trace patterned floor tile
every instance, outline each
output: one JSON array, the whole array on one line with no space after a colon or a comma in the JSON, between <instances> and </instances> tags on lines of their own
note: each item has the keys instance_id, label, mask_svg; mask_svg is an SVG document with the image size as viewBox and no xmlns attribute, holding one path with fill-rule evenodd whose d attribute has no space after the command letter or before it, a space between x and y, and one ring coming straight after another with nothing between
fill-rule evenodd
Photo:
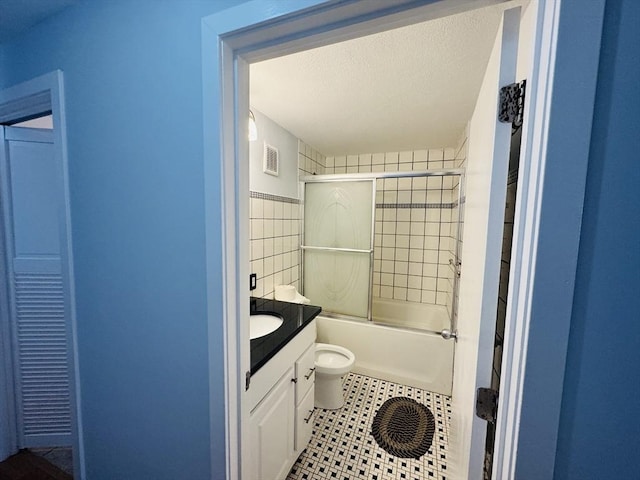
<instances>
[{"instance_id":1,"label":"patterned floor tile","mask_svg":"<svg viewBox=\"0 0 640 480\"><path fill-rule=\"evenodd\" d=\"M286 480L322 479L357 480L365 479L378 480L419 480L430 479L447 480L449 422L451 415L451 397L358 374L351 373L342 380L346 404L339 410L316 409L313 436L308 446L299 457ZM437 423L431 449L419 459L406 459L393 457L379 447L371 434L371 426L376 413L385 401L395 396L405 396L424 404L431 410Z\"/></svg>"}]
</instances>

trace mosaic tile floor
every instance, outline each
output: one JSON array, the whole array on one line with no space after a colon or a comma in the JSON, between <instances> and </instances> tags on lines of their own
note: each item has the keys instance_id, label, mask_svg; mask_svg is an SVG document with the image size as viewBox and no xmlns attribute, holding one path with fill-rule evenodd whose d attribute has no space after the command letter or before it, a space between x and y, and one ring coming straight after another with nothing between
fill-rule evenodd
<instances>
[{"instance_id":1,"label":"mosaic tile floor","mask_svg":"<svg viewBox=\"0 0 640 480\"><path fill-rule=\"evenodd\" d=\"M336 411L316 409L313 436L306 450L301 454L286 480L316 480L327 479L350 480L388 480L405 479L412 480L435 479L446 480L448 461L448 436L451 411L451 398L446 396L357 374L351 373L342 380L346 399L344 407ZM379 447L371 434L371 425L378 409L386 400L396 396L405 396L424 404L432 411L436 422L436 428L431 449L419 459L405 459L392 456Z\"/></svg>"}]
</instances>

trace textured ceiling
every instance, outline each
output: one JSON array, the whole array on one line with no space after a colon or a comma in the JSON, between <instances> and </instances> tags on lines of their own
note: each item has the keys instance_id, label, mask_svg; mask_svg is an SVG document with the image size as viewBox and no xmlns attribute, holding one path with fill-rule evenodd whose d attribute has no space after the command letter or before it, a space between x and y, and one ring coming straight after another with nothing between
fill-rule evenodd
<instances>
[{"instance_id":1,"label":"textured ceiling","mask_svg":"<svg viewBox=\"0 0 640 480\"><path fill-rule=\"evenodd\" d=\"M326 155L404 150L455 145L472 113L503 10L514 2L468 12L266 61L251 65L250 104L296 136Z\"/></svg>"}]
</instances>

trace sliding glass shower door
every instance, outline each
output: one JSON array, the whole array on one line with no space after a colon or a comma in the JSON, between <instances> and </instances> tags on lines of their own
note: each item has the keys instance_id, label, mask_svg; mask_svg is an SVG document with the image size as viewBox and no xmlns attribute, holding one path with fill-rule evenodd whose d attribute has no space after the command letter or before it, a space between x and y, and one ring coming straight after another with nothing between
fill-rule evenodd
<instances>
[{"instance_id":1,"label":"sliding glass shower door","mask_svg":"<svg viewBox=\"0 0 640 480\"><path fill-rule=\"evenodd\" d=\"M373 203L375 199L374 180L369 180L305 182L304 204L303 273L304 294L314 304L322 306L324 312L365 318L370 318L370 289L373 245Z\"/></svg>"}]
</instances>

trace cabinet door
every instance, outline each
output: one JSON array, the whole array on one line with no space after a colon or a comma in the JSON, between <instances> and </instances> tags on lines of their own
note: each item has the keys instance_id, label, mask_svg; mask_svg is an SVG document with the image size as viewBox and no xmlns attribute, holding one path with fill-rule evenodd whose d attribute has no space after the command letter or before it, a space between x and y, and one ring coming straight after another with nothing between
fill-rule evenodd
<instances>
[{"instance_id":1,"label":"cabinet door","mask_svg":"<svg viewBox=\"0 0 640 480\"><path fill-rule=\"evenodd\" d=\"M297 382L296 385L296 404L299 405L301 400L314 385L315 379L315 344L312 344L300 357L295 364Z\"/></svg>"},{"instance_id":2,"label":"cabinet door","mask_svg":"<svg viewBox=\"0 0 640 480\"><path fill-rule=\"evenodd\" d=\"M295 389L292 380L294 371L292 366L270 392L260 403L252 413L250 418L252 471L249 478L259 480L276 480L285 478L291 465L294 452L294 435Z\"/></svg>"},{"instance_id":3,"label":"cabinet door","mask_svg":"<svg viewBox=\"0 0 640 480\"><path fill-rule=\"evenodd\" d=\"M306 395L298 405L296 409L296 428L295 449L298 455L307 446L312 436L313 426L314 422L313 418L314 414L314 388L311 388Z\"/></svg>"}]
</instances>

